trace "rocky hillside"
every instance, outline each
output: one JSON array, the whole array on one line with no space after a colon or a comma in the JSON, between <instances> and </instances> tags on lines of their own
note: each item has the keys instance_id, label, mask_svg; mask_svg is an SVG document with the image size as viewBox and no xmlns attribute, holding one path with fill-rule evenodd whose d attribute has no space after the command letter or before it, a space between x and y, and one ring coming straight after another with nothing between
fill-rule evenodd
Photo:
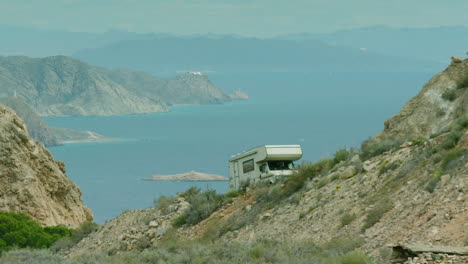
<instances>
[{"instance_id":1,"label":"rocky hillside","mask_svg":"<svg viewBox=\"0 0 468 264\"><path fill-rule=\"evenodd\" d=\"M14 110L18 116L22 119L27 126L28 132L31 137L36 140L42 142L46 146L54 146L59 144L59 141L52 130L41 117L34 112L26 103L25 101L17 97L11 96L12 97L0 98L0 103Z\"/></svg>"},{"instance_id":2,"label":"rocky hillside","mask_svg":"<svg viewBox=\"0 0 468 264\"><path fill-rule=\"evenodd\" d=\"M56 56L43 58L13 57L0 57L0 97L7 97L16 93L18 97L23 98L39 115L109 115L130 114L154 112L166 112L168 104L185 104L218 103L230 100L229 96L225 94L210 82L205 76L185 75L172 79L159 79L147 74L129 71L112 71L92 66L77 60L63 56Z\"/></svg>"},{"instance_id":3,"label":"rocky hillside","mask_svg":"<svg viewBox=\"0 0 468 264\"><path fill-rule=\"evenodd\" d=\"M175 199L160 199L156 207L143 211L128 212L107 223L73 248L67 253L74 255L86 252L113 252L139 250L158 246L165 237L182 240L208 239L214 241L237 241L242 243L262 239L324 242L350 240L363 251L375 258L378 264L390 259L389 244L426 244L463 247L468 245L467 223L468 215L468 116L463 114L465 104L459 102L466 99L468 87L463 80L468 76L465 71L468 60L452 62L449 68L432 79L418 96L412 99L398 114L387 121L385 129L380 136L362 144L361 149L340 150L331 158L326 158L314 163L303 163L296 174L283 182L273 185L250 186L244 192L230 192L221 198L209 192L191 194L191 190ZM444 114L434 115L425 104L431 103L444 106ZM444 91L455 91L449 98ZM183 212L176 208L186 208L186 202L191 203Z\"/></svg>"},{"instance_id":4,"label":"rocky hillside","mask_svg":"<svg viewBox=\"0 0 468 264\"><path fill-rule=\"evenodd\" d=\"M41 144L30 137L22 120L10 109L0 105L0 210L20 212L30 215L39 222L47 226L62 225L75 227L86 221L92 220L92 212L83 205L81 191L65 174L65 165L61 162L54 160L49 152Z\"/></svg>"},{"instance_id":5,"label":"rocky hillside","mask_svg":"<svg viewBox=\"0 0 468 264\"><path fill-rule=\"evenodd\" d=\"M429 137L430 135L442 132L447 129L460 117L468 117L468 60L463 60L459 57L452 57L452 62L447 69L436 75L426 84L419 94L410 100L402 109L399 113L385 122L385 129L378 137L389 137L397 135L404 136L418 136Z\"/></svg>"}]
</instances>

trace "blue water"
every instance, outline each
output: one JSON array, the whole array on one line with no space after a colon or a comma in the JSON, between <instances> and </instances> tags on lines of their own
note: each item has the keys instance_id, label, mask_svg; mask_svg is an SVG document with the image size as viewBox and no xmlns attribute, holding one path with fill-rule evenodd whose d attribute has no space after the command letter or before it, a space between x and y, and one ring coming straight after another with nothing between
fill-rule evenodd
<instances>
[{"instance_id":1,"label":"blue water","mask_svg":"<svg viewBox=\"0 0 468 264\"><path fill-rule=\"evenodd\" d=\"M301 73L278 73L274 74L214 74L209 77L218 86L228 91L240 89L252 97L247 101L233 102L221 105L195 106L174 106L169 113L104 117L46 117L48 125L94 131L106 136L131 140L119 142L70 144L50 148L55 158L67 164L67 174L82 190L85 203L94 213L96 222L101 223L118 215L124 210L149 207L159 195L173 195L192 186L215 189L219 192L228 191L228 182L154 182L141 180L155 174L174 174L193 170L201 172L228 176L228 159L232 155L256 146L266 144L302 144L304 153L303 160L313 161L333 154L337 148L359 146L360 142L375 134L383 128L383 121L398 111L404 103L417 93L432 73L385 73L369 75L358 73L348 73L321 75Z\"/></svg>"}]
</instances>

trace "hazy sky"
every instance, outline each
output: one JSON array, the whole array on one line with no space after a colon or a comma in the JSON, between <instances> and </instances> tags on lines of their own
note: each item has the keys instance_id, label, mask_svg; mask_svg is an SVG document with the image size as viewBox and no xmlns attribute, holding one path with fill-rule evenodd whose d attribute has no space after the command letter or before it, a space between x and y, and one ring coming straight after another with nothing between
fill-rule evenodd
<instances>
[{"instance_id":1,"label":"hazy sky","mask_svg":"<svg viewBox=\"0 0 468 264\"><path fill-rule=\"evenodd\" d=\"M468 27L468 0L289 0L0 0L0 24L32 26L48 29L63 29L75 31L100 32L112 29L122 29L138 32L167 32L180 34L209 33L233 34L256 36L270 36L289 33L306 32L327 32L343 29L376 25L387 25L397 27L426 27L456 25Z\"/></svg>"}]
</instances>

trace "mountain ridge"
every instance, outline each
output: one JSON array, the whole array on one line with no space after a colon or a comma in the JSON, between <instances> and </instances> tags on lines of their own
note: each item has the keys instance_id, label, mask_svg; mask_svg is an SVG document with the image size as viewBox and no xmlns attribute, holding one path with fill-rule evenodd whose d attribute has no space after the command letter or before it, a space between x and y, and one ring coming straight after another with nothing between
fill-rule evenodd
<instances>
[{"instance_id":1,"label":"mountain ridge","mask_svg":"<svg viewBox=\"0 0 468 264\"><path fill-rule=\"evenodd\" d=\"M168 111L167 104L164 100L190 104L209 103L221 103L232 99L210 82L206 76L196 76L190 73L171 79L160 79L144 73L127 70L109 70L93 66L75 59L63 56L55 56L37 59L25 57L0 57L0 97L6 97L15 94L23 99L40 115L107 115L138 114ZM117 78L118 73L125 73L127 78ZM140 80L137 84L131 82L132 78ZM186 82L178 81L182 79L190 79ZM165 95L163 99L158 93ZM146 88L136 89L141 86ZM139 79L140 75L145 77ZM185 99L177 99L181 97Z\"/></svg>"}]
</instances>

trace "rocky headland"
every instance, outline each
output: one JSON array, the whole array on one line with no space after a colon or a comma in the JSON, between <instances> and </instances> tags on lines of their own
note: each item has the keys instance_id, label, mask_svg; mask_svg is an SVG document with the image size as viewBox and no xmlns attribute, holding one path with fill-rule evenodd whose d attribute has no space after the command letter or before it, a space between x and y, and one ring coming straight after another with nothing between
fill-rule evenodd
<instances>
[{"instance_id":1,"label":"rocky headland","mask_svg":"<svg viewBox=\"0 0 468 264\"><path fill-rule=\"evenodd\" d=\"M22 99L15 96L10 96L12 97L0 98L0 103L14 110L19 117L23 120L30 136L34 139L42 143L46 146L55 146L63 144L74 143L96 142L119 141L121 139L112 139L91 131L83 131L72 129L56 127L49 127L45 121Z\"/></svg>"},{"instance_id":2,"label":"rocky headland","mask_svg":"<svg viewBox=\"0 0 468 264\"><path fill-rule=\"evenodd\" d=\"M16 96L25 100L27 104L31 106L35 112L42 116L104 115L143 114L141 113L168 112L167 106L175 104L211 104L229 101L237 97L230 97L212 83L206 75L189 73L166 79L158 78L146 73L127 70L110 70L93 66L72 58L63 56L57 56L42 58L32 58L16 56L6 57L0 57L0 97Z\"/></svg>"}]
</instances>

